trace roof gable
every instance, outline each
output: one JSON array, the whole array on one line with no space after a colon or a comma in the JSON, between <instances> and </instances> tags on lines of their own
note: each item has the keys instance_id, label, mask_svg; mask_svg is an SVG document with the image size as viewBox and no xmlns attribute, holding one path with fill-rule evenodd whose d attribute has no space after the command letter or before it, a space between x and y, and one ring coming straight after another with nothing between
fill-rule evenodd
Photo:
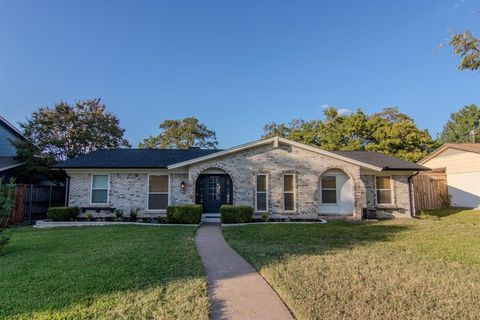
<instances>
[{"instance_id":1,"label":"roof gable","mask_svg":"<svg viewBox=\"0 0 480 320\"><path fill-rule=\"evenodd\" d=\"M274 137L272 138L259 140L228 149L212 154L182 162L173 164L168 166L169 169L178 168L191 165L200 162L242 151L247 149L269 144L272 144L278 148L279 143L293 146L314 152L323 155L357 165L361 167L376 171L391 170L429 170L428 168L377 152L361 151L329 151L321 149L304 144L289 140L285 138Z\"/></svg>"},{"instance_id":2,"label":"roof gable","mask_svg":"<svg viewBox=\"0 0 480 320\"><path fill-rule=\"evenodd\" d=\"M18 137L22 139L26 139L21 132L17 128L4 118L5 117L0 116L0 125L1 125L8 130Z\"/></svg>"},{"instance_id":3,"label":"roof gable","mask_svg":"<svg viewBox=\"0 0 480 320\"><path fill-rule=\"evenodd\" d=\"M453 149L468 152L479 153L480 155L480 143L445 143L440 147L435 150L425 157L418 162L419 164L423 164L442 153L443 152L448 149Z\"/></svg>"}]
</instances>

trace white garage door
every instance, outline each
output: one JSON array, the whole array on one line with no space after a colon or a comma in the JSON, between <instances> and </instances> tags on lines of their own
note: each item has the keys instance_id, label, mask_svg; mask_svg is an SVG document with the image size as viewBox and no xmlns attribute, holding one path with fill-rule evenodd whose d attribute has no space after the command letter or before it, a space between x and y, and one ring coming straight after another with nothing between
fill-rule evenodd
<instances>
[{"instance_id":1,"label":"white garage door","mask_svg":"<svg viewBox=\"0 0 480 320\"><path fill-rule=\"evenodd\" d=\"M475 172L471 173L447 174L448 191L451 196L451 205L457 207L480 208L480 172Z\"/></svg>"}]
</instances>

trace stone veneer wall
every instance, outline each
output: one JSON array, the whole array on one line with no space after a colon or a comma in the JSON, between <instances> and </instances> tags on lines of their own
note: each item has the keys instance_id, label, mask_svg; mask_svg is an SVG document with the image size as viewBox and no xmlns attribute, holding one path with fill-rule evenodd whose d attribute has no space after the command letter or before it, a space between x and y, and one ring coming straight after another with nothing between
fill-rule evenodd
<instances>
[{"instance_id":1,"label":"stone veneer wall","mask_svg":"<svg viewBox=\"0 0 480 320\"><path fill-rule=\"evenodd\" d=\"M390 213L398 217L409 217L411 213L409 194L408 175L392 175L391 177L393 182L392 185L393 189L392 196L392 205L381 205L377 206L376 203L375 176L373 175L361 175L361 178L365 186L367 206L372 208L376 207L382 209L380 208L385 208L385 210L378 210L381 211L385 211L386 213Z\"/></svg>"},{"instance_id":2,"label":"stone veneer wall","mask_svg":"<svg viewBox=\"0 0 480 320\"><path fill-rule=\"evenodd\" d=\"M283 145L276 149L271 145L266 145L192 165L189 169L189 189L190 201L194 201L194 183L199 175L205 170L212 168L219 168L228 173L232 179L233 185L233 201L235 205L245 205L254 206L255 196L255 178L258 173L268 173L269 193L269 213L280 215L296 216L300 218L318 218L318 181L322 173L330 169L340 169L353 179L355 207L355 217L361 218L362 208L366 206L365 191L360 176L360 170L359 166L325 156L300 148ZM283 207L283 174L294 174L296 186L295 190L296 206L295 212L284 212Z\"/></svg>"},{"instance_id":3,"label":"stone veneer wall","mask_svg":"<svg viewBox=\"0 0 480 320\"><path fill-rule=\"evenodd\" d=\"M124 210L124 215L128 215L131 208L139 208L143 211L146 211L147 191L147 174L129 173L113 173L109 174L110 178L109 193L109 203L105 204L90 204L91 184L91 173L70 173L69 206L88 207L114 207ZM102 175L107 173L98 173Z\"/></svg>"}]
</instances>

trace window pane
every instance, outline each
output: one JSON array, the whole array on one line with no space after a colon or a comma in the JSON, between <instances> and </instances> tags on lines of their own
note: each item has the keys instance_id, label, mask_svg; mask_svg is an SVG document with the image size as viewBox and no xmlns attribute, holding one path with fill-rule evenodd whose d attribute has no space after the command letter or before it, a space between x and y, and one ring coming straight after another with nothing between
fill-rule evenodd
<instances>
[{"instance_id":1,"label":"window pane","mask_svg":"<svg viewBox=\"0 0 480 320\"><path fill-rule=\"evenodd\" d=\"M322 178L322 188L335 189L336 187L336 177L334 176L325 176L323 177Z\"/></svg>"},{"instance_id":2,"label":"window pane","mask_svg":"<svg viewBox=\"0 0 480 320\"><path fill-rule=\"evenodd\" d=\"M267 210L266 205L266 193L257 193L257 210L260 211L265 211Z\"/></svg>"},{"instance_id":3,"label":"window pane","mask_svg":"<svg viewBox=\"0 0 480 320\"><path fill-rule=\"evenodd\" d=\"M293 211L294 209L294 197L293 193L285 193L284 196L284 209L287 211Z\"/></svg>"},{"instance_id":4,"label":"window pane","mask_svg":"<svg viewBox=\"0 0 480 320\"><path fill-rule=\"evenodd\" d=\"M262 192L266 192L266 176L264 175L258 175L257 178L257 191Z\"/></svg>"},{"instance_id":5,"label":"window pane","mask_svg":"<svg viewBox=\"0 0 480 320\"><path fill-rule=\"evenodd\" d=\"M158 176L153 175L149 176L149 192L168 192L168 177L167 175L163 175L159 176Z\"/></svg>"},{"instance_id":6,"label":"window pane","mask_svg":"<svg viewBox=\"0 0 480 320\"><path fill-rule=\"evenodd\" d=\"M93 175L93 185L92 183L93 188L103 189L107 189L108 187L108 175Z\"/></svg>"},{"instance_id":7,"label":"window pane","mask_svg":"<svg viewBox=\"0 0 480 320\"><path fill-rule=\"evenodd\" d=\"M322 203L331 203L335 204L337 202L336 195L336 190L322 190Z\"/></svg>"},{"instance_id":8,"label":"window pane","mask_svg":"<svg viewBox=\"0 0 480 320\"><path fill-rule=\"evenodd\" d=\"M92 203L107 203L107 190L105 189L96 189L92 190Z\"/></svg>"},{"instance_id":9,"label":"window pane","mask_svg":"<svg viewBox=\"0 0 480 320\"><path fill-rule=\"evenodd\" d=\"M390 204L391 202L391 191L389 190L377 190L377 203L382 204Z\"/></svg>"},{"instance_id":10,"label":"window pane","mask_svg":"<svg viewBox=\"0 0 480 320\"><path fill-rule=\"evenodd\" d=\"M168 195L166 194L149 194L148 203L148 208L149 210L160 209L166 209L168 205Z\"/></svg>"},{"instance_id":11,"label":"window pane","mask_svg":"<svg viewBox=\"0 0 480 320\"><path fill-rule=\"evenodd\" d=\"M390 177L376 177L376 188L379 189L390 189Z\"/></svg>"},{"instance_id":12,"label":"window pane","mask_svg":"<svg viewBox=\"0 0 480 320\"><path fill-rule=\"evenodd\" d=\"M285 175L284 178L284 191L293 191L293 175Z\"/></svg>"}]
</instances>

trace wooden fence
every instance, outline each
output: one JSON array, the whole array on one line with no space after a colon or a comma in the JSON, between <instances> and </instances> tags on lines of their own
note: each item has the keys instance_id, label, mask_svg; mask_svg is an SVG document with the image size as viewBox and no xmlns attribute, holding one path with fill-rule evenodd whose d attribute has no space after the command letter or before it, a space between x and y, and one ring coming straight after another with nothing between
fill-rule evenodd
<instances>
[{"instance_id":1,"label":"wooden fence","mask_svg":"<svg viewBox=\"0 0 480 320\"><path fill-rule=\"evenodd\" d=\"M445 169L437 169L430 171L421 173L413 177L414 194L414 198L416 211L436 209L444 208L449 206L449 201L447 181Z\"/></svg>"},{"instance_id":2,"label":"wooden fence","mask_svg":"<svg viewBox=\"0 0 480 320\"><path fill-rule=\"evenodd\" d=\"M49 207L61 206L65 206L65 187L57 186L20 185L16 185L15 194L15 202L12 214L9 220L9 225L25 222L30 224L37 220L46 218L46 214Z\"/></svg>"}]
</instances>

